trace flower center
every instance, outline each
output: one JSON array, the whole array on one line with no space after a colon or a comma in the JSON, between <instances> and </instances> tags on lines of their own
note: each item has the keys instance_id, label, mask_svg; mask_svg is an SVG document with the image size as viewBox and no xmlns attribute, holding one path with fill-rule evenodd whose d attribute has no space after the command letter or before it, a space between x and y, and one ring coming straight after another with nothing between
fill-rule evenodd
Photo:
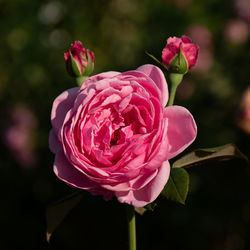
<instances>
[{"instance_id":1,"label":"flower center","mask_svg":"<svg viewBox=\"0 0 250 250\"><path fill-rule=\"evenodd\" d=\"M120 135L120 131L122 127L118 128L120 129L115 130L112 137L110 141L110 147L111 147L118 144L118 140L120 140L121 136Z\"/></svg>"}]
</instances>

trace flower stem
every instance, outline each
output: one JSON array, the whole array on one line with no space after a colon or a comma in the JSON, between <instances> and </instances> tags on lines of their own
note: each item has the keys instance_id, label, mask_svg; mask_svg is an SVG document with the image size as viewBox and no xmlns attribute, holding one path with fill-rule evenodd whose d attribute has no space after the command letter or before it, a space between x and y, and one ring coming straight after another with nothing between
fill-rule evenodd
<instances>
[{"instance_id":1,"label":"flower stem","mask_svg":"<svg viewBox=\"0 0 250 250\"><path fill-rule=\"evenodd\" d=\"M167 106L169 106L173 105L175 97L176 91L176 90L178 86L181 82L183 78L183 74L174 73L170 73L169 76L169 77L171 84L171 88L169 100Z\"/></svg>"},{"instance_id":2,"label":"flower stem","mask_svg":"<svg viewBox=\"0 0 250 250\"><path fill-rule=\"evenodd\" d=\"M129 244L129 250L136 250L136 220L135 216L134 207L129 205L127 205L126 208L127 217L128 225Z\"/></svg>"},{"instance_id":3,"label":"flower stem","mask_svg":"<svg viewBox=\"0 0 250 250\"><path fill-rule=\"evenodd\" d=\"M76 82L79 87L81 87L81 86L85 79L89 78L85 76L78 76L80 77L76 77Z\"/></svg>"}]
</instances>

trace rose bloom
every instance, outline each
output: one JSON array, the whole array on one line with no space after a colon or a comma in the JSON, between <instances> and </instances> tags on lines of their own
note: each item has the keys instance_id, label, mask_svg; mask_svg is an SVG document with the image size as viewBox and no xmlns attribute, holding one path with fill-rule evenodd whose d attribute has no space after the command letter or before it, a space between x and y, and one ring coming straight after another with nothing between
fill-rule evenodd
<instances>
[{"instance_id":1,"label":"rose bloom","mask_svg":"<svg viewBox=\"0 0 250 250\"><path fill-rule=\"evenodd\" d=\"M54 171L58 178L73 187L87 190L93 194L102 194L106 200L115 195L120 202L130 204L136 207L141 207L155 200L161 192L168 180L170 171L169 160L181 152L192 143L196 136L196 124L190 112L183 107L177 106L165 107L168 100L168 90L166 81L162 72L158 67L151 65L143 65L136 70L123 73L111 72L102 73L91 77L85 80L81 88L77 87L65 91L54 100L51 117L53 127L50 133L50 149L55 154Z\"/></svg>"}]
</instances>

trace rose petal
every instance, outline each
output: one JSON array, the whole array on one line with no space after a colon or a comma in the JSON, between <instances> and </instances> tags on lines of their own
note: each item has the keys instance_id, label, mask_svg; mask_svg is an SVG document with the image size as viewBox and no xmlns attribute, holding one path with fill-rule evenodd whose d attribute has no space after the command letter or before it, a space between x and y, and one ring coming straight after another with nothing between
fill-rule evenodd
<instances>
[{"instance_id":1,"label":"rose petal","mask_svg":"<svg viewBox=\"0 0 250 250\"><path fill-rule=\"evenodd\" d=\"M191 43L183 43L182 46L182 51L188 63L189 68L193 67L195 64L197 60L199 49L200 48L196 45Z\"/></svg>"},{"instance_id":2,"label":"rose petal","mask_svg":"<svg viewBox=\"0 0 250 250\"><path fill-rule=\"evenodd\" d=\"M62 151L59 151L56 155L54 165L54 172L58 178L66 183L71 186L82 189L90 189L98 186L98 184L94 182L93 182L89 179L82 173L75 168L75 167L70 164L64 155Z\"/></svg>"},{"instance_id":3,"label":"rose petal","mask_svg":"<svg viewBox=\"0 0 250 250\"><path fill-rule=\"evenodd\" d=\"M133 87L135 92L136 90L138 94L143 94L148 96L149 94L155 96L159 100L162 94L160 90L154 81L147 75L141 71L135 70L134 71L130 71L122 73L119 75L119 79L123 79L124 81L128 80ZM141 88L142 86L144 89L144 90ZM138 89L136 89L136 85ZM141 93L139 92L142 91ZM146 93L145 91L146 89Z\"/></svg>"},{"instance_id":4,"label":"rose petal","mask_svg":"<svg viewBox=\"0 0 250 250\"><path fill-rule=\"evenodd\" d=\"M183 41L179 38L175 37L169 37L167 40L167 44L172 44L178 49L180 49L181 41Z\"/></svg>"},{"instance_id":5,"label":"rose petal","mask_svg":"<svg viewBox=\"0 0 250 250\"><path fill-rule=\"evenodd\" d=\"M120 191L118 192L124 191L128 191L132 189L140 189L147 185L148 183L152 181L153 178L158 174L158 170L153 170L155 171L148 171L147 174L143 174L138 176L134 179L128 182L126 182L118 184L106 184L102 185L103 188L114 191Z\"/></svg>"},{"instance_id":6,"label":"rose petal","mask_svg":"<svg viewBox=\"0 0 250 250\"><path fill-rule=\"evenodd\" d=\"M163 73L159 68L155 66L150 64L146 64L136 69L144 73L152 79L160 90L162 96L162 100L161 100L164 107L167 103L168 99L168 86L165 77Z\"/></svg>"},{"instance_id":7,"label":"rose petal","mask_svg":"<svg viewBox=\"0 0 250 250\"><path fill-rule=\"evenodd\" d=\"M185 43L192 43L192 40L187 36L183 35L181 38L182 42Z\"/></svg>"},{"instance_id":8,"label":"rose petal","mask_svg":"<svg viewBox=\"0 0 250 250\"><path fill-rule=\"evenodd\" d=\"M100 73L100 74L92 76L88 78L84 81L84 84L82 84L81 89L87 88L85 87L88 85L104 79L107 78L111 78L115 76L120 74L120 72L110 71L108 72Z\"/></svg>"},{"instance_id":9,"label":"rose petal","mask_svg":"<svg viewBox=\"0 0 250 250\"><path fill-rule=\"evenodd\" d=\"M167 141L168 139L169 146L167 152L168 150L168 159L170 159L180 153L190 145L194 140L196 136L197 132L197 128L193 117L189 111L183 107L179 106L171 106L166 108L165 107L164 115L168 120Z\"/></svg>"},{"instance_id":10,"label":"rose petal","mask_svg":"<svg viewBox=\"0 0 250 250\"><path fill-rule=\"evenodd\" d=\"M150 148L149 148L147 152L150 153L150 155L148 159L148 163L147 166L141 171L145 171L146 174L149 169L151 170L155 169L161 166L162 162L168 159L168 154L166 154L166 150L168 147L168 140L167 136L168 126L168 120L166 119L162 125L164 125L163 127L158 130L154 138L152 139ZM158 140L154 139L156 138L160 138ZM152 153L151 153L152 149L154 149Z\"/></svg>"},{"instance_id":11,"label":"rose petal","mask_svg":"<svg viewBox=\"0 0 250 250\"><path fill-rule=\"evenodd\" d=\"M170 171L170 166L168 161L164 161L159 169L158 173L153 180L141 189L137 190L124 191L120 192L115 192L115 194L120 203L127 203L134 206L135 207L142 207L155 200L161 192L166 184L169 177ZM154 174L154 172L151 173Z\"/></svg>"},{"instance_id":12,"label":"rose petal","mask_svg":"<svg viewBox=\"0 0 250 250\"><path fill-rule=\"evenodd\" d=\"M74 87L76 88L72 88L65 91L56 98L53 103L51 114L51 120L54 131L55 129L55 134L57 135L59 130L60 130L67 112L71 109L73 105L77 95L79 88L80 87Z\"/></svg>"}]
</instances>

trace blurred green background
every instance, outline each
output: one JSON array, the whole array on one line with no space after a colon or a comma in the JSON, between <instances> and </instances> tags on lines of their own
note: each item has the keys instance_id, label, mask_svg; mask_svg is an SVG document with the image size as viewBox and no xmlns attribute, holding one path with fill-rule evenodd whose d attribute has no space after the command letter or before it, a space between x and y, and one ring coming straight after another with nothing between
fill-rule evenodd
<instances>
[{"instance_id":1,"label":"blurred green background","mask_svg":"<svg viewBox=\"0 0 250 250\"><path fill-rule=\"evenodd\" d=\"M250 85L249 75L250 69L250 0L143 0L76 0L66 1L0 0L0 116L1 127L0 182L1 188L0 223L0 249L58 249L62 250L98 249L123 250L128 249L126 220L123 206L114 200L106 202L100 197L93 197L86 193L84 199L66 218L52 236L50 246L46 241L45 208L53 201L71 193L72 189L57 179L52 170L54 155L48 150L48 136L50 129L50 112L53 100L63 91L75 85L65 70L63 54L75 40L81 40L84 46L95 52L95 73L112 70L117 71L125 71L153 61L144 54L145 49L160 59L162 50L169 36L189 35L200 47L200 53L197 65L185 78L183 84L179 87L175 103L187 107L194 115L198 128L198 135L194 144L186 152L199 147L212 147L234 142L245 155L250 156L250 96L243 93ZM159 203L154 212L137 217L138 249L197 250L250 250L250 168L242 161L230 161L222 166L206 167L190 169L191 187L185 206L169 202L159 199Z\"/></svg>"}]
</instances>

